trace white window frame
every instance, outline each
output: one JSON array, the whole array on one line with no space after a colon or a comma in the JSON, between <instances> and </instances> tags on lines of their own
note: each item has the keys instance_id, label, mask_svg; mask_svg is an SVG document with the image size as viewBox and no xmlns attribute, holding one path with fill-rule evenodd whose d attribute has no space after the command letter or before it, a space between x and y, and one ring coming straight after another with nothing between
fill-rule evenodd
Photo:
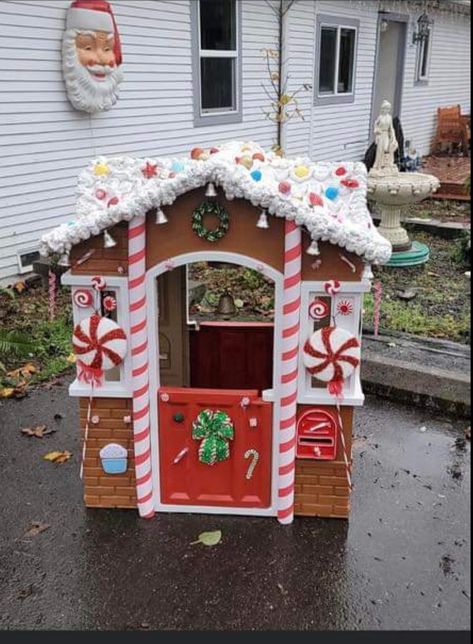
<instances>
[{"instance_id":1,"label":"white window frame","mask_svg":"<svg viewBox=\"0 0 473 644\"><path fill-rule=\"evenodd\" d=\"M430 68L430 64L432 48L433 25L432 21L429 25L429 35L428 40L422 40L417 42L416 47L415 74L415 84L420 85L425 85L429 82ZM421 73L423 56L426 45L427 47L427 53L426 70L425 75Z\"/></svg>"},{"instance_id":2,"label":"white window frame","mask_svg":"<svg viewBox=\"0 0 473 644\"><path fill-rule=\"evenodd\" d=\"M339 16L330 16L318 14L316 20L316 44L314 96L314 101L315 105L328 105L340 103L353 103L355 99L355 88L356 78L357 56L360 23L359 20L349 19ZM334 70L334 92L319 92L320 75L321 53L321 34L324 27L332 28L337 30L336 49L336 56ZM355 32L352 73L352 88L351 92L339 92L338 89L341 29L348 29Z\"/></svg>"},{"instance_id":3,"label":"white window frame","mask_svg":"<svg viewBox=\"0 0 473 644\"><path fill-rule=\"evenodd\" d=\"M69 394L74 397L90 397L92 394L94 398L131 398L133 394L132 383L132 370L130 344L130 331L128 289L128 277L106 276L107 290L114 290L117 303L117 322L127 335L128 341L128 349L124 360L120 366L120 379L116 381L108 381L104 379L103 384L99 387L92 387L86 383L79 381L77 377L69 388ZM92 276L82 275L73 275L68 271L61 276L62 285L71 286L71 296L78 288L94 291L90 281ZM74 326L84 319L90 316L92 312L92 308L80 308L73 302L73 322Z\"/></svg>"},{"instance_id":4,"label":"white window frame","mask_svg":"<svg viewBox=\"0 0 473 644\"><path fill-rule=\"evenodd\" d=\"M359 282L343 282L339 292L331 298L332 312L340 300L349 299L353 306L353 311L350 316L345 317L341 316L337 317L336 325L349 331L361 341L361 326L363 302L363 294L370 291L371 286L368 280ZM335 400L325 387L316 388L312 386L312 377L303 364L303 354L302 349L299 353L298 380L298 403L313 405L333 405ZM325 282L319 281L302 282L301 289L301 296L300 343L301 347L313 332L314 321L309 316L309 304L314 298L319 297L323 298L327 296L324 286ZM345 381L343 389L343 397L340 401L340 406L363 406L364 396L361 385L360 364L351 376Z\"/></svg>"},{"instance_id":5,"label":"white window frame","mask_svg":"<svg viewBox=\"0 0 473 644\"><path fill-rule=\"evenodd\" d=\"M242 78L241 61L241 0L235 0L235 49L229 50L211 50L201 49L200 6L200 0L191 0L191 18L193 49L194 111L194 123L195 127L241 122L242 118L241 109ZM235 61L234 67L233 90L234 105L230 108L214 108L203 110L202 105L202 93L201 62L202 58L230 58Z\"/></svg>"}]
</instances>

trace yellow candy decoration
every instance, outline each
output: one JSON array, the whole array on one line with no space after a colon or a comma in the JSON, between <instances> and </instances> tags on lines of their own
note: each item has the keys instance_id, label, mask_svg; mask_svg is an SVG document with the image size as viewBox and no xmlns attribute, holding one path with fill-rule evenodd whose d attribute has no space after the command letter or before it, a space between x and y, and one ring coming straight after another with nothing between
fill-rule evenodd
<instances>
[{"instance_id":1,"label":"yellow candy decoration","mask_svg":"<svg viewBox=\"0 0 473 644\"><path fill-rule=\"evenodd\" d=\"M300 165L302 166L297 166L294 171L294 173L297 177L302 179L302 178L306 177L309 173L309 168L306 166Z\"/></svg>"},{"instance_id":2,"label":"yellow candy decoration","mask_svg":"<svg viewBox=\"0 0 473 644\"><path fill-rule=\"evenodd\" d=\"M253 161L251 157L244 155L246 156L241 157L240 162L240 164L244 165L249 171L251 169L253 165Z\"/></svg>"},{"instance_id":3,"label":"yellow candy decoration","mask_svg":"<svg viewBox=\"0 0 473 644\"><path fill-rule=\"evenodd\" d=\"M104 163L100 162L95 165L94 170L94 174L97 176L103 176L109 174L110 171L108 166Z\"/></svg>"}]
</instances>

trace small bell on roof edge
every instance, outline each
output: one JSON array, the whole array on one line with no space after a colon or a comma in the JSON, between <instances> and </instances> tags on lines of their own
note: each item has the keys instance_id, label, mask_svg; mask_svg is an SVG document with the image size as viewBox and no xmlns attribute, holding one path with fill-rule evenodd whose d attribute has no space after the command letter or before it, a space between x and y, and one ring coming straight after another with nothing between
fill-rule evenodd
<instances>
[{"instance_id":1,"label":"small bell on roof edge","mask_svg":"<svg viewBox=\"0 0 473 644\"><path fill-rule=\"evenodd\" d=\"M118 244L115 240L107 230L105 230L103 234L103 244L105 249L113 248Z\"/></svg>"},{"instance_id":2,"label":"small bell on roof edge","mask_svg":"<svg viewBox=\"0 0 473 644\"><path fill-rule=\"evenodd\" d=\"M319 248L318 243L316 240L312 240L311 244L309 246L306 251L307 254L312 256L316 256L320 255L320 251Z\"/></svg>"},{"instance_id":3,"label":"small bell on roof edge","mask_svg":"<svg viewBox=\"0 0 473 644\"><path fill-rule=\"evenodd\" d=\"M256 226L259 228L264 229L268 229L269 225L266 210L262 210L257 222Z\"/></svg>"},{"instance_id":4,"label":"small bell on roof edge","mask_svg":"<svg viewBox=\"0 0 473 644\"><path fill-rule=\"evenodd\" d=\"M168 223L168 219L165 214L163 210L159 207L156 212L156 224L160 224L159 225Z\"/></svg>"},{"instance_id":5,"label":"small bell on roof edge","mask_svg":"<svg viewBox=\"0 0 473 644\"><path fill-rule=\"evenodd\" d=\"M207 197L215 197L217 196L217 192L214 183L210 182L207 185L205 193L206 198Z\"/></svg>"}]
</instances>

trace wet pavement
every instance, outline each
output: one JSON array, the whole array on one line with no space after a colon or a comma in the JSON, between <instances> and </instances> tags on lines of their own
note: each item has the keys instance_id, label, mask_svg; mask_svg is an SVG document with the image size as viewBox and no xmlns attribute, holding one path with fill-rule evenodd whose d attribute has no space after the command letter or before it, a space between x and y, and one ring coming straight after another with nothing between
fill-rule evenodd
<instances>
[{"instance_id":1,"label":"wet pavement","mask_svg":"<svg viewBox=\"0 0 473 644\"><path fill-rule=\"evenodd\" d=\"M281 527L276 520L192 515L162 515L151 521L140 520L134 511L85 510L81 500L76 402L68 398L65 386L33 391L25 400L0 402L0 511L0 629L309 629L413 629L450 630L470 628L470 534L469 529L470 443L462 440L466 421L434 417L428 412L372 398L356 414L356 431L353 505L351 521L299 518L289 527ZM215 547L191 544L203 530L223 530L223 541ZM43 423L58 430L44 439L26 438L19 429ZM70 449L73 458L60 466L41 460L45 452ZM36 536L24 536L34 520L51 526Z\"/></svg>"}]
</instances>

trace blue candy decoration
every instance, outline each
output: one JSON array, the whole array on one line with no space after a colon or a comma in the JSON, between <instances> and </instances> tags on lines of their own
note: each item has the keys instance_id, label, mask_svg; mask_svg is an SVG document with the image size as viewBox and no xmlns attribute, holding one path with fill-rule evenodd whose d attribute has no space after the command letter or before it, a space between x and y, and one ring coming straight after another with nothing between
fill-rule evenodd
<instances>
[{"instance_id":1,"label":"blue candy decoration","mask_svg":"<svg viewBox=\"0 0 473 644\"><path fill-rule=\"evenodd\" d=\"M253 179L253 180L257 182L261 181L262 177L262 172L259 170L255 170L251 172L250 175Z\"/></svg>"},{"instance_id":2,"label":"blue candy decoration","mask_svg":"<svg viewBox=\"0 0 473 644\"><path fill-rule=\"evenodd\" d=\"M183 171L184 170L184 166L181 162L177 161L174 161L172 164L171 169L173 172L178 173Z\"/></svg>"},{"instance_id":3,"label":"blue candy decoration","mask_svg":"<svg viewBox=\"0 0 473 644\"><path fill-rule=\"evenodd\" d=\"M334 200L338 197L339 193L339 192L338 188L331 186L329 186L325 191L325 195L328 199L333 200Z\"/></svg>"}]
</instances>

